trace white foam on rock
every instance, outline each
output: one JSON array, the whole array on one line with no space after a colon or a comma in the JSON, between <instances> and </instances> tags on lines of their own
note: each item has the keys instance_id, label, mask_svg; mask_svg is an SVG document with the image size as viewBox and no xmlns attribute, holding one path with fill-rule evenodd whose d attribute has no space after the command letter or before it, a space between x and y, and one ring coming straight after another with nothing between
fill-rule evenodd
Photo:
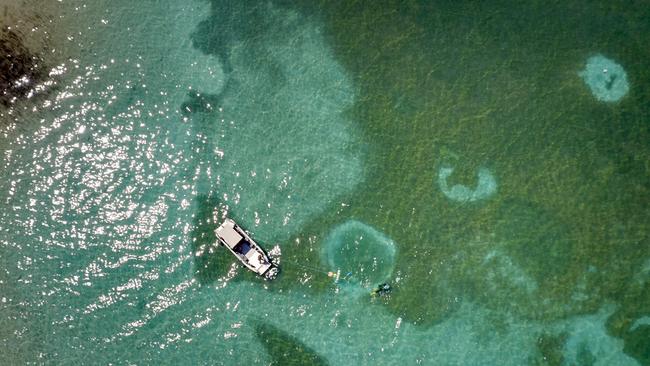
<instances>
[{"instance_id":1,"label":"white foam on rock","mask_svg":"<svg viewBox=\"0 0 650 366\"><path fill-rule=\"evenodd\" d=\"M627 94L629 90L629 85L626 72L621 65L610 59L602 55L598 54L587 59L587 62L584 70L578 73L590 89L592 93L599 101L610 102L617 102Z\"/></svg>"}]
</instances>

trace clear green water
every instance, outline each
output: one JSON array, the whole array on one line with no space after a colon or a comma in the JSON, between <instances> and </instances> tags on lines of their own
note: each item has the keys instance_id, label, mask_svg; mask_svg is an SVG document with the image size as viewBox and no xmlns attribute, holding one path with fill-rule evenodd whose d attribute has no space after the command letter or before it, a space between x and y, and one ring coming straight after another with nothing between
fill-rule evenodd
<instances>
[{"instance_id":1,"label":"clear green water","mask_svg":"<svg viewBox=\"0 0 650 366\"><path fill-rule=\"evenodd\" d=\"M642 2L557 3L539 2L283 2L244 4L221 1L146 1L139 3L120 1L73 2L61 5L70 54L56 87L47 95L20 103L1 128L0 207L0 364L286 364L565 365L650 365L650 254L648 237L650 217L650 48L650 6ZM280 246L282 275L270 284L244 272L215 241L213 230L225 214L236 219L266 247ZM588 58L598 53L613 59L625 69L631 90L617 103L597 101L579 75ZM368 287L388 273L393 290L388 297L370 298ZM352 240L330 264L326 258L328 239ZM351 268L352 276L335 283L327 274L337 262ZM364 257L348 258L356 246ZM395 254L381 246L393 242Z\"/></svg>"}]
</instances>

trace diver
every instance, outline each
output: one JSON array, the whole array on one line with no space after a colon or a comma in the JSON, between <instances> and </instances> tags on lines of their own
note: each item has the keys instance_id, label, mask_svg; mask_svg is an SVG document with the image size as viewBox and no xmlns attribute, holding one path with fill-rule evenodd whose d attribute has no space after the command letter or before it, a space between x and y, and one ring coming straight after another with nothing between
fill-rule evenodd
<instances>
[{"instance_id":1,"label":"diver","mask_svg":"<svg viewBox=\"0 0 650 366\"><path fill-rule=\"evenodd\" d=\"M390 294L391 290L391 286L390 285L386 283L382 283L372 290L371 295L373 297L381 297Z\"/></svg>"}]
</instances>

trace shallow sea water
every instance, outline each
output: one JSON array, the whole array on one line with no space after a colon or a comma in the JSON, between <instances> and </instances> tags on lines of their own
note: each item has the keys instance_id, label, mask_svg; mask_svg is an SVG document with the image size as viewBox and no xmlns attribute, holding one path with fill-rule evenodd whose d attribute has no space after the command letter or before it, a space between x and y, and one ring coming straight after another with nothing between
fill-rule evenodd
<instances>
[{"instance_id":1,"label":"shallow sea water","mask_svg":"<svg viewBox=\"0 0 650 366\"><path fill-rule=\"evenodd\" d=\"M496 365L650 365L650 241L650 139L649 6L622 2L578 3L452 2L329 2L129 1L63 1L54 20L66 40L61 48L68 59L51 64L48 91L1 110L0 146L0 364L59 364ZM235 219L268 249L279 247L282 274L270 283L244 272L215 241L213 230L226 215ZM620 101L609 104L594 97L580 75L589 57L600 54L615 59L626 71L630 89ZM386 297L370 297L371 288L387 277L393 291ZM337 282L329 274L339 262L346 267Z\"/></svg>"}]
</instances>

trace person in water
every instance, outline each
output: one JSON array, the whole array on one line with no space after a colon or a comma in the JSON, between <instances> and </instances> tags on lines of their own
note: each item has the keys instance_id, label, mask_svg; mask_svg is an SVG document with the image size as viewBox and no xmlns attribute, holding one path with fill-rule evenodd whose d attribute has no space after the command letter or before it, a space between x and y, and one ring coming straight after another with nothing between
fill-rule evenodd
<instances>
[{"instance_id":1,"label":"person in water","mask_svg":"<svg viewBox=\"0 0 650 366\"><path fill-rule=\"evenodd\" d=\"M380 297L389 294L391 291L391 286L386 283L382 283L372 290L371 295L371 296L376 297Z\"/></svg>"}]
</instances>

